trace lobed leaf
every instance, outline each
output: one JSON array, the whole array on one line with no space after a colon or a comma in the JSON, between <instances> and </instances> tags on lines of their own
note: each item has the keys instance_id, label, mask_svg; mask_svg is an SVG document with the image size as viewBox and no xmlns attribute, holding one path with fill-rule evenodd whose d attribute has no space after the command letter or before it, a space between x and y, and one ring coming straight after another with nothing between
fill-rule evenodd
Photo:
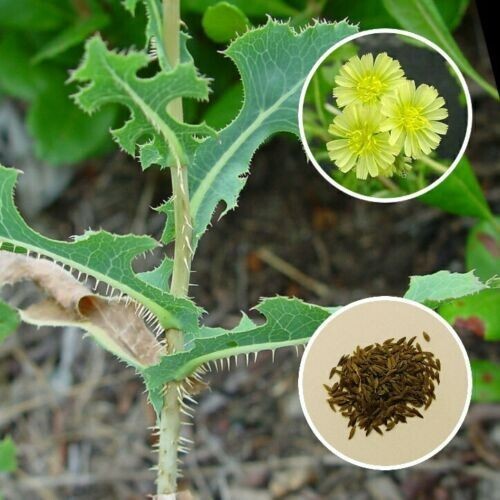
<instances>
[{"instance_id":1,"label":"lobed leaf","mask_svg":"<svg viewBox=\"0 0 500 500\"><path fill-rule=\"evenodd\" d=\"M167 104L178 98L191 98L201 100L208 99L208 80L201 78L192 62L182 63L169 72L160 72L148 79L137 76L138 71L148 66L152 59L144 52L131 51L126 54L121 54L108 50L100 37L96 36L87 42L84 58L80 66L72 75L72 80L85 84L74 97L78 105L87 113L91 113L106 104L117 103L127 107L130 112L130 117L121 128L112 131L113 136L121 147L131 155L135 155L137 148L143 169L147 168L154 163L163 167L171 165L173 161L187 164L201 138L213 133L212 129L205 124L194 125L179 122L170 116L167 110Z\"/></svg>"},{"instance_id":2,"label":"lobed leaf","mask_svg":"<svg viewBox=\"0 0 500 500\"><path fill-rule=\"evenodd\" d=\"M214 360L262 350L273 350L281 347L302 344L308 340L317 328L332 313L328 308L307 304L299 300L281 297L264 299L255 309L264 315L266 319L265 324L259 326L250 324L248 318L244 317L242 325L233 331L225 331L221 329L210 329L204 333L212 336L201 338L197 336L193 338L188 346L188 350L163 357L158 365L147 368L143 373L152 401L158 411L160 402L159 394L164 384L173 380L182 380L195 371L197 367L207 362Z\"/></svg>"},{"instance_id":3,"label":"lobed leaf","mask_svg":"<svg viewBox=\"0 0 500 500\"><path fill-rule=\"evenodd\" d=\"M13 202L13 193L18 171L0 166L0 244L4 250L19 250L45 256L57 262L70 267L107 284L132 298L149 309L153 313L164 328L178 328L188 331L196 331L201 310L188 299L176 298L143 280L132 269L132 263L135 258L158 246L158 242L147 236L125 235L115 235L105 231L89 232L75 238L75 242L63 242L47 238L32 230L22 218Z\"/></svg>"},{"instance_id":4,"label":"lobed leaf","mask_svg":"<svg viewBox=\"0 0 500 500\"><path fill-rule=\"evenodd\" d=\"M290 25L269 20L265 26L254 29L237 38L228 48L225 53L235 64L241 75L245 96L242 108L236 119L215 137L206 139L198 148L189 170L189 179L192 217L194 222L195 237L199 238L206 229L218 204L224 202L226 212L236 207L239 194L245 184L251 158L258 147L271 135L278 132L289 132L298 134L297 114L300 92L306 77L317 59L329 48L343 38L356 32L357 28L345 22L332 24L328 23L316 23L297 34Z\"/></svg>"}]
</instances>

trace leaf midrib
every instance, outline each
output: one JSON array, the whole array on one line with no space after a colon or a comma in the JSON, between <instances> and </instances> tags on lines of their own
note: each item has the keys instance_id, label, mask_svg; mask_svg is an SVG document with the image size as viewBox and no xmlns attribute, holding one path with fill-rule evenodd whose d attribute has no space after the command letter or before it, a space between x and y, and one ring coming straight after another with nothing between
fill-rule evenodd
<instances>
[{"instance_id":1,"label":"leaf midrib","mask_svg":"<svg viewBox=\"0 0 500 500\"><path fill-rule=\"evenodd\" d=\"M198 187L191 197L191 212L194 221L208 191L219 174L224 167L238 150L243 143L258 129L264 120L274 113L277 108L300 88L304 80L301 79L300 81L272 105L258 114L256 119L249 125L243 133L238 136L238 139L231 144L210 169L207 174L200 183Z\"/></svg>"},{"instance_id":2,"label":"leaf midrib","mask_svg":"<svg viewBox=\"0 0 500 500\"><path fill-rule=\"evenodd\" d=\"M116 84L120 86L130 97L133 101L141 110L153 127L162 134L165 140L170 147L177 162L181 163L184 158L184 151L175 133L165 122L134 90L127 82L120 77L104 57L103 61L106 67Z\"/></svg>"}]
</instances>

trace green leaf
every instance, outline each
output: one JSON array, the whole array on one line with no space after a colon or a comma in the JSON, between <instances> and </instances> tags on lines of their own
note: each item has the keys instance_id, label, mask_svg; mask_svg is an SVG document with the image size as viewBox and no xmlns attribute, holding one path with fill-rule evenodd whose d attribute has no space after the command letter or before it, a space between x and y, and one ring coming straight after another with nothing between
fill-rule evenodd
<instances>
[{"instance_id":1,"label":"green leaf","mask_svg":"<svg viewBox=\"0 0 500 500\"><path fill-rule=\"evenodd\" d=\"M202 25L206 35L216 43L221 43L228 42L236 36L245 32L250 25L250 22L244 13L236 6L231 4L226 1L223 1L207 8L202 19Z\"/></svg>"},{"instance_id":2,"label":"green leaf","mask_svg":"<svg viewBox=\"0 0 500 500\"><path fill-rule=\"evenodd\" d=\"M235 40L226 51L226 55L234 62L240 72L244 88L245 99L238 117L214 138L207 139L198 148L193 163L188 170L191 195L191 208L196 238L200 237L206 229L216 207L221 201L225 203L225 213L236 206L239 193L245 184L250 161L257 148L272 134L284 131L298 134L297 111L300 91L308 73L318 58L330 47L343 38L355 32L356 28L344 22L335 24L318 23L297 34L289 25L269 20L265 26L250 31Z\"/></svg>"},{"instance_id":3,"label":"green leaf","mask_svg":"<svg viewBox=\"0 0 500 500\"><path fill-rule=\"evenodd\" d=\"M0 300L0 343L16 330L20 323L20 319L18 313L8 305Z\"/></svg>"},{"instance_id":4,"label":"green leaf","mask_svg":"<svg viewBox=\"0 0 500 500\"><path fill-rule=\"evenodd\" d=\"M472 168L467 158L463 157L449 177L436 187L419 198L423 202L449 212L457 215L477 217L483 219L491 219L492 215L490 209L479 184Z\"/></svg>"},{"instance_id":5,"label":"green leaf","mask_svg":"<svg viewBox=\"0 0 500 500\"><path fill-rule=\"evenodd\" d=\"M500 364L485 360L471 360L471 366L473 379L472 400L476 402L489 403L500 402Z\"/></svg>"},{"instance_id":6,"label":"green leaf","mask_svg":"<svg viewBox=\"0 0 500 500\"><path fill-rule=\"evenodd\" d=\"M289 5L283 0L230 0L227 2L237 7L248 16L253 17L263 17L267 16L286 17L292 17L300 13L297 9ZM217 4L220 0L183 0L182 5L183 10L203 14L207 8Z\"/></svg>"},{"instance_id":7,"label":"green leaf","mask_svg":"<svg viewBox=\"0 0 500 500\"><path fill-rule=\"evenodd\" d=\"M31 229L21 217L13 202L14 188L19 171L0 166L0 242L5 250L27 251L48 257L52 260L95 278L126 294L136 301L143 305L153 313L164 328L177 328L187 331L196 331L201 310L189 300L175 297L144 281L132 269L132 264L135 258L157 247L158 243L150 237L131 235L115 235L104 231L88 232L81 236L75 237L73 242L62 242L44 237Z\"/></svg>"},{"instance_id":8,"label":"green leaf","mask_svg":"<svg viewBox=\"0 0 500 500\"><path fill-rule=\"evenodd\" d=\"M109 130L116 117L116 107L110 107L88 116L74 105L70 98L69 90L65 85L63 79L53 77L50 85L38 94L29 110L27 118L28 128L35 141L35 151L40 158L53 165L74 164L108 149L112 143L109 139Z\"/></svg>"},{"instance_id":9,"label":"green leaf","mask_svg":"<svg viewBox=\"0 0 500 500\"><path fill-rule=\"evenodd\" d=\"M16 456L16 448L14 443L10 437L6 437L0 441L0 472L14 472L18 466Z\"/></svg>"},{"instance_id":10,"label":"green leaf","mask_svg":"<svg viewBox=\"0 0 500 500\"><path fill-rule=\"evenodd\" d=\"M86 45L86 53L82 63L72 76L72 80L86 84L74 97L82 109L90 114L105 104L118 103L129 108L130 118L121 128L112 131L113 136L121 147L130 154L134 156L138 146L140 160L144 169L154 163L163 166L170 165L173 161L186 163L199 143L199 138L212 134L212 129L205 124L195 125L181 123L171 117L167 111L167 104L173 100L181 97L202 100L208 98L208 80L199 77L193 63L181 63L171 72L160 72L150 78L139 78L136 73L151 62L150 56L143 52L130 51L126 54L119 54L108 50L100 37L93 37Z\"/></svg>"},{"instance_id":11,"label":"green leaf","mask_svg":"<svg viewBox=\"0 0 500 500\"><path fill-rule=\"evenodd\" d=\"M307 304L299 300L279 297L264 300L255 308L266 317L266 324L259 326L253 325L248 330L239 328L233 331L222 332L222 329L211 330L215 335L211 337L199 338L194 338L189 350L163 357L158 365L147 368L143 373L153 403L158 411L159 392L165 383L174 380L181 380L188 376L201 365L213 360L264 350L273 350L280 347L296 345L306 343L319 325L330 315L330 311L325 308ZM248 319L244 317L243 328L250 326Z\"/></svg>"},{"instance_id":12,"label":"green leaf","mask_svg":"<svg viewBox=\"0 0 500 500\"><path fill-rule=\"evenodd\" d=\"M500 219L498 217L489 221L482 221L475 225L470 231L467 239L466 250L466 265L468 270L475 270L475 274L483 280L487 280L496 275L500 275Z\"/></svg>"},{"instance_id":13,"label":"green leaf","mask_svg":"<svg viewBox=\"0 0 500 500\"><path fill-rule=\"evenodd\" d=\"M384 0L384 4L389 13L397 20L404 29L417 33L425 37L434 42L438 45L453 58L462 71L474 80L495 99L499 99L498 91L480 75L468 61L455 41L448 29L442 17L433 0L407 0L403 2L399 0Z\"/></svg>"},{"instance_id":14,"label":"green leaf","mask_svg":"<svg viewBox=\"0 0 500 500\"><path fill-rule=\"evenodd\" d=\"M53 58L71 48L78 45L94 33L107 25L110 19L104 12L94 12L88 17L83 19L79 19L64 30L57 32L54 38L50 39L35 55L32 60L35 64L45 60Z\"/></svg>"},{"instance_id":15,"label":"green leaf","mask_svg":"<svg viewBox=\"0 0 500 500\"><path fill-rule=\"evenodd\" d=\"M484 290L477 294L473 295L442 305L439 309L439 313L449 322L456 327L461 327L466 328L486 340L493 341L500 341L500 289L491 289L489 290Z\"/></svg>"},{"instance_id":16,"label":"green leaf","mask_svg":"<svg viewBox=\"0 0 500 500\"><path fill-rule=\"evenodd\" d=\"M488 289L488 285L483 283L476 277L472 271L467 273L454 273L447 271L439 271L433 274L424 276L412 276L410 279L410 285L404 297L411 300L419 302L432 308L436 308L443 303L452 300L479 293L480 291Z\"/></svg>"}]
</instances>

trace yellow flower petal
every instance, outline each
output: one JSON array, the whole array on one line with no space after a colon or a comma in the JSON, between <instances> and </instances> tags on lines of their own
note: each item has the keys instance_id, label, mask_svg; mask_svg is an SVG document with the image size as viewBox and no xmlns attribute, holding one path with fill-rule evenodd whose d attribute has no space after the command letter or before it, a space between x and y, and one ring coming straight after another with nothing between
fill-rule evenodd
<instances>
[{"instance_id":1,"label":"yellow flower petal","mask_svg":"<svg viewBox=\"0 0 500 500\"><path fill-rule=\"evenodd\" d=\"M444 107L445 102L434 87L424 84L416 86L414 81L407 81L397 87L392 94L383 97L381 101L381 112L385 117L381 127L382 131L390 132L391 136L390 140L391 144L399 144L403 149L406 156L416 159L435 150L441 141L439 136L447 133L448 126L440 121L448 117L448 110Z\"/></svg>"}]
</instances>

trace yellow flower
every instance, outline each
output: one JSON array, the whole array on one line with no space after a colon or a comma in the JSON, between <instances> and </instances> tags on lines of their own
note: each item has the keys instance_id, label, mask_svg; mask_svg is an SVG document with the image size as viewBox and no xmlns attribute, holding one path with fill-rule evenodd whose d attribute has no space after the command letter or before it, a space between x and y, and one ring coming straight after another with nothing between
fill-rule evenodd
<instances>
[{"instance_id":1,"label":"yellow flower","mask_svg":"<svg viewBox=\"0 0 500 500\"><path fill-rule=\"evenodd\" d=\"M360 58L356 56L351 57L341 68L338 75L335 80L337 87L334 88L333 93L339 107L343 107L352 104L373 104L379 101L381 97L393 91L400 83L404 81L404 73L398 61L391 58L385 53L378 54L374 61L373 54L369 53L364 55Z\"/></svg>"},{"instance_id":2,"label":"yellow flower","mask_svg":"<svg viewBox=\"0 0 500 500\"><path fill-rule=\"evenodd\" d=\"M406 156L416 159L429 154L439 145L441 140L440 136L446 134L448 126L440 121L448 117L448 110L444 107L445 102L434 87L424 84L416 86L414 81L407 81L391 95L384 97L381 102L381 111L386 118L382 123L381 130L390 132L390 143L402 148Z\"/></svg>"},{"instance_id":3,"label":"yellow flower","mask_svg":"<svg viewBox=\"0 0 500 500\"><path fill-rule=\"evenodd\" d=\"M395 171L394 161L399 149L389 143L389 133L379 131L382 117L377 106L361 105L353 105L347 107L341 114L336 117L329 128L329 132L338 138L327 143L327 149L330 157L342 172L347 172L355 168L356 178L365 179L369 176L374 177L381 175L386 176L392 176Z\"/></svg>"}]
</instances>

